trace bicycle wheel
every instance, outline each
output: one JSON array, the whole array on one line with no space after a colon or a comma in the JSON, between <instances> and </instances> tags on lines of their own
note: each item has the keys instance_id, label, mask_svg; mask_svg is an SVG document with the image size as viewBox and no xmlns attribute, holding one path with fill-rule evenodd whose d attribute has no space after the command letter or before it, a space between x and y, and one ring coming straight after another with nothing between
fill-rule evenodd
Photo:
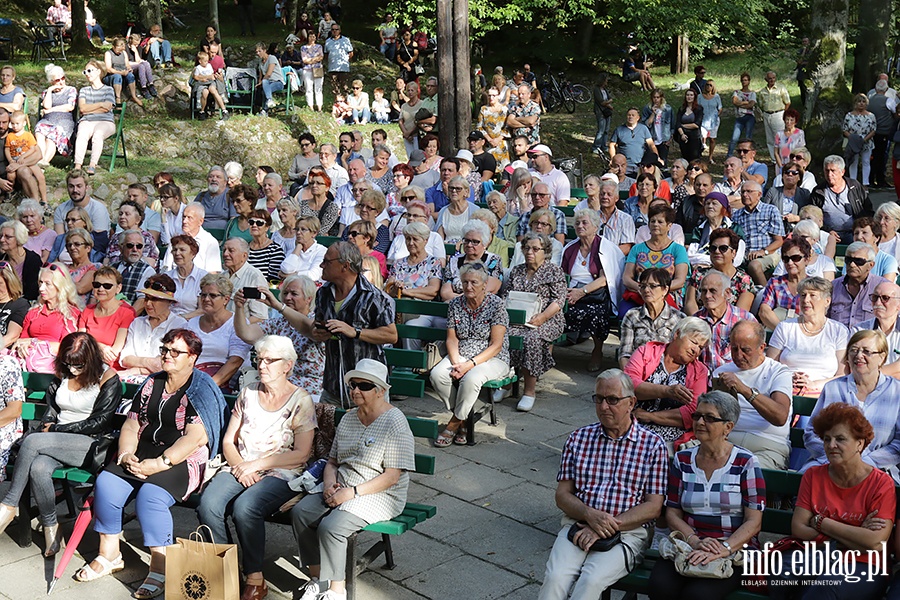
<instances>
[{"instance_id":1,"label":"bicycle wheel","mask_svg":"<svg viewBox=\"0 0 900 600\"><path fill-rule=\"evenodd\" d=\"M592 102L592 94L590 89L583 85L579 84L571 84L571 91L576 103L585 104Z\"/></svg>"},{"instance_id":2,"label":"bicycle wheel","mask_svg":"<svg viewBox=\"0 0 900 600\"><path fill-rule=\"evenodd\" d=\"M562 88L562 102L567 112L571 114L575 112L576 104L575 100L571 92L568 88Z\"/></svg>"},{"instance_id":3,"label":"bicycle wheel","mask_svg":"<svg viewBox=\"0 0 900 600\"><path fill-rule=\"evenodd\" d=\"M551 112L559 108L561 101L556 91L552 87L548 86L541 89L541 97L548 112Z\"/></svg>"}]
</instances>

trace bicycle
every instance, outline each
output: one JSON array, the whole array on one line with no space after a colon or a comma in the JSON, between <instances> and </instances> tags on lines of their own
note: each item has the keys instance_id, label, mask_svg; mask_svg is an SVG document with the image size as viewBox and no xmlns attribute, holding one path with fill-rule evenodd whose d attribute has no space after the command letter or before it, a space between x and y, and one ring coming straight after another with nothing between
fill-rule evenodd
<instances>
[{"instance_id":1,"label":"bicycle","mask_svg":"<svg viewBox=\"0 0 900 600\"><path fill-rule=\"evenodd\" d=\"M559 73L559 79L555 78L548 64L546 72L539 87L542 100L548 112L552 112L562 106L570 113L574 113L576 105L575 95L573 93L572 86L565 77L564 73ZM579 98L584 95L579 91ZM585 88L589 95L590 92Z\"/></svg>"}]
</instances>

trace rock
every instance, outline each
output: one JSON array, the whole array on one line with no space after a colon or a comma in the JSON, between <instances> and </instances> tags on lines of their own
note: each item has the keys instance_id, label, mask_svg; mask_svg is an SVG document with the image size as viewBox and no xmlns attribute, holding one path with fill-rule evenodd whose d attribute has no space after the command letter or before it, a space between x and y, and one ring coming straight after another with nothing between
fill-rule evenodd
<instances>
[{"instance_id":1,"label":"rock","mask_svg":"<svg viewBox=\"0 0 900 600\"><path fill-rule=\"evenodd\" d=\"M110 187L104 183L95 188L92 195L99 199L104 201L108 199L110 195Z\"/></svg>"},{"instance_id":2,"label":"rock","mask_svg":"<svg viewBox=\"0 0 900 600\"><path fill-rule=\"evenodd\" d=\"M138 183L139 179L138 178L135 174L128 172L125 176L125 181L127 185Z\"/></svg>"}]
</instances>

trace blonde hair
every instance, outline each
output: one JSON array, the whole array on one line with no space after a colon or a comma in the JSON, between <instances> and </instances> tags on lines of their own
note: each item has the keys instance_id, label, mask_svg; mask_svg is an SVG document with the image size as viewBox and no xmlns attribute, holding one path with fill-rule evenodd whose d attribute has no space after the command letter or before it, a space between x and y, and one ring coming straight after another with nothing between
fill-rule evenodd
<instances>
[{"instance_id":1,"label":"blonde hair","mask_svg":"<svg viewBox=\"0 0 900 600\"><path fill-rule=\"evenodd\" d=\"M383 289L383 279L380 264L374 256L370 255L362 259L363 274L374 286L380 290Z\"/></svg>"},{"instance_id":2,"label":"blonde hair","mask_svg":"<svg viewBox=\"0 0 900 600\"><path fill-rule=\"evenodd\" d=\"M73 314L72 307L80 309L83 308L83 302L81 297L77 292L76 288L67 267L62 262L56 262L42 268L39 273L39 280L45 273L50 275L52 285L56 288L58 296L57 305L57 309L63 316L65 321L71 321L73 328L73 332L77 327L77 316ZM40 304L44 304L39 298L39 305L36 309L40 310Z\"/></svg>"}]
</instances>

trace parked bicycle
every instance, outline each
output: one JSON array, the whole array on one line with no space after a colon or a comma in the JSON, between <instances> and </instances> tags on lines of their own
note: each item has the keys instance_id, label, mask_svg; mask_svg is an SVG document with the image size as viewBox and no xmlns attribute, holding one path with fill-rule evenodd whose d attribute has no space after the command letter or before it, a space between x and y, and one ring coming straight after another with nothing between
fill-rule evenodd
<instances>
[{"instance_id":1,"label":"parked bicycle","mask_svg":"<svg viewBox=\"0 0 900 600\"><path fill-rule=\"evenodd\" d=\"M567 112L574 114L576 103L586 104L592 102L592 94L589 88L580 84L574 84L569 81L565 74L561 72L555 77L548 64L547 70L542 78L539 88L543 102L547 111L551 112L561 107L565 108Z\"/></svg>"}]
</instances>

